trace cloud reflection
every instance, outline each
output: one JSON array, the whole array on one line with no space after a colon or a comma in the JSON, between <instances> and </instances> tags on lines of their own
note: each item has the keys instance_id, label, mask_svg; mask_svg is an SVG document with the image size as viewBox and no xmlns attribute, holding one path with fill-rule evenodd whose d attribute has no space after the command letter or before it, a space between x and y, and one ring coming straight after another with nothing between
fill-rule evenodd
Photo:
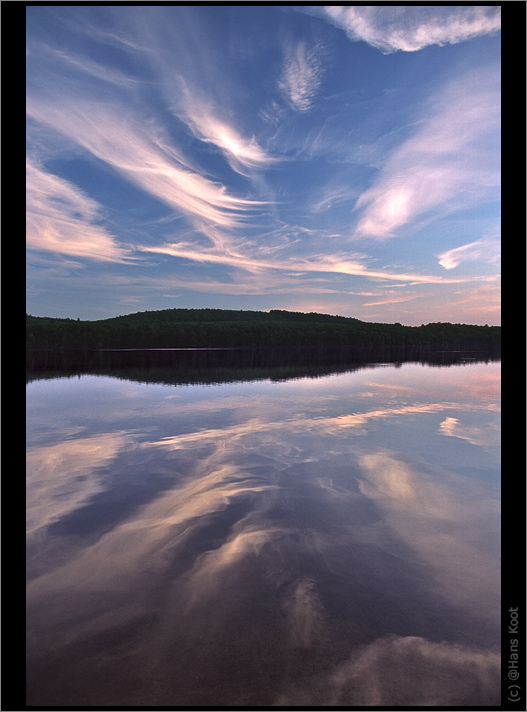
<instances>
[{"instance_id":1,"label":"cloud reflection","mask_svg":"<svg viewBox=\"0 0 527 712\"><path fill-rule=\"evenodd\" d=\"M394 636L379 639L358 649L348 660L327 677L312 681L306 688L311 691L297 691L284 694L278 699L277 705L351 706L358 708L370 706L392 708L448 706L456 707L500 705L500 653L443 642L435 642L416 636Z\"/></svg>"},{"instance_id":2,"label":"cloud reflection","mask_svg":"<svg viewBox=\"0 0 527 712\"><path fill-rule=\"evenodd\" d=\"M301 579L296 585L284 604L285 609L288 615L292 642L295 647L304 648L311 647L316 639L323 634L325 623L324 609L315 588L315 582L310 579Z\"/></svg>"},{"instance_id":3,"label":"cloud reflection","mask_svg":"<svg viewBox=\"0 0 527 712\"><path fill-rule=\"evenodd\" d=\"M145 443L141 447L159 447L176 450L194 444L207 442L212 443L222 440L227 444L234 439L241 445L238 441L243 440L246 447L245 438L257 438L253 444L256 448L259 444L258 438L264 437L264 433L271 433L278 431L293 433L316 431L320 434L332 434L341 429L361 428L371 421L400 416L439 413L446 410L457 410L463 407L456 403L424 403L369 410L364 412L343 413L342 415L326 417L322 416L293 418L286 420L265 420L257 418L248 419L246 422L229 426L219 429L204 429L189 433L172 436L166 436L156 441Z\"/></svg>"},{"instance_id":4,"label":"cloud reflection","mask_svg":"<svg viewBox=\"0 0 527 712\"><path fill-rule=\"evenodd\" d=\"M463 479L435 471L423 464L425 471L421 471L403 461L400 455L389 452L364 454L359 460L365 475L359 482L360 491L375 502L382 509L384 519L395 535L424 560L435 578L435 588L457 605L470 608L477 598L479 615L494 618L499 608L500 573L495 565L496 547L499 540L499 501L481 493L480 499L475 497L476 485L471 481L469 489Z\"/></svg>"},{"instance_id":5,"label":"cloud reflection","mask_svg":"<svg viewBox=\"0 0 527 712\"><path fill-rule=\"evenodd\" d=\"M464 440L474 445L486 448L499 446L501 441L499 426L490 424L486 428L463 425L458 418L448 417L440 424L440 433L449 437L455 437L459 439Z\"/></svg>"},{"instance_id":6,"label":"cloud reflection","mask_svg":"<svg viewBox=\"0 0 527 712\"><path fill-rule=\"evenodd\" d=\"M31 551L39 569L27 587L30 693L56 707L81 699L96 706L210 706L280 706L487 705L499 702L499 660L492 643L499 610L498 550L499 508L492 487L449 471L441 462L442 435L458 432L465 413L487 408L481 395L469 389L466 404L438 400L447 383L449 395L462 373L445 370L440 386L435 372L425 371L431 382L428 392L413 373L407 393L391 381L389 370L342 379L278 384L237 384L215 389L168 389L133 385L133 399L121 389L98 422L119 431L29 449L31 528L41 536ZM96 538L47 526L99 498L102 486L97 472L111 464L112 478L104 483L114 518ZM379 447L382 437L410 419L435 448L423 462L418 455ZM135 492L134 507L119 508L129 491ZM43 436L35 416L32 422L40 443ZM144 484L158 478L162 485L147 489ZM421 394L428 402L404 402ZM134 431L124 432L123 423L134 423ZM395 428L378 428L380 420Z\"/></svg>"},{"instance_id":7,"label":"cloud reflection","mask_svg":"<svg viewBox=\"0 0 527 712\"><path fill-rule=\"evenodd\" d=\"M27 480L26 503L27 510L26 529L31 534L66 515L84 504L95 494L103 490L104 485L96 470L111 463L129 440L125 433L108 433L95 436L73 439L47 446L30 448L27 453Z\"/></svg>"}]
</instances>

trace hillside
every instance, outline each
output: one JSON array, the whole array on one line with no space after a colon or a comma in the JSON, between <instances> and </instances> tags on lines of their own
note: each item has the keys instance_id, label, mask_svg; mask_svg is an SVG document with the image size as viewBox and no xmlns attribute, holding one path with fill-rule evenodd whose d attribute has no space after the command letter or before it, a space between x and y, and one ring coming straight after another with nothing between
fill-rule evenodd
<instances>
[{"instance_id":1,"label":"hillside","mask_svg":"<svg viewBox=\"0 0 527 712\"><path fill-rule=\"evenodd\" d=\"M143 312L93 321L26 316L26 349L59 348L116 349L133 348L219 348L290 347L423 346L431 348L494 348L500 344L502 327L444 323L432 323L415 327L401 325L364 322L351 317L273 310L269 312L211 309L169 309Z\"/></svg>"}]
</instances>

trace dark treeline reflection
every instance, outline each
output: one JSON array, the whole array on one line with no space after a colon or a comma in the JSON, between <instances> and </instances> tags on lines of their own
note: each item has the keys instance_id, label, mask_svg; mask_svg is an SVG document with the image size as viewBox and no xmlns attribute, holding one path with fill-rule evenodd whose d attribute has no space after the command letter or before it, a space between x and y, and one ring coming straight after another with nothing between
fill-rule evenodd
<instances>
[{"instance_id":1,"label":"dark treeline reflection","mask_svg":"<svg viewBox=\"0 0 527 712\"><path fill-rule=\"evenodd\" d=\"M28 351L26 355L26 382L46 378L69 377L82 374L107 375L145 382L176 384L219 383L232 381L269 379L278 380L320 376L358 370L374 363L393 363L418 362L432 366L450 366L455 364L499 361L501 357L500 349L480 351L448 350L434 351L419 347L345 348L310 348L162 349L86 350L49 349Z\"/></svg>"}]
</instances>

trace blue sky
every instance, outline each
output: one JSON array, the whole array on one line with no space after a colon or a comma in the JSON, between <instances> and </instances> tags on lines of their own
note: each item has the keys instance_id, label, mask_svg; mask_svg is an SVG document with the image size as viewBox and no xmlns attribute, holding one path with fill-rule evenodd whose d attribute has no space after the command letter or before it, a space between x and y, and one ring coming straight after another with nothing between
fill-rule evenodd
<instances>
[{"instance_id":1,"label":"blue sky","mask_svg":"<svg viewBox=\"0 0 527 712\"><path fill-rule=\"evenodd\" d=\"M500 7L487 6L93 6L27 6L27 312L35 315L92 319L171 307L314 311L355 317L363 320L417 325L434 321L500 324Z\"/></svg>"}]
</instances>

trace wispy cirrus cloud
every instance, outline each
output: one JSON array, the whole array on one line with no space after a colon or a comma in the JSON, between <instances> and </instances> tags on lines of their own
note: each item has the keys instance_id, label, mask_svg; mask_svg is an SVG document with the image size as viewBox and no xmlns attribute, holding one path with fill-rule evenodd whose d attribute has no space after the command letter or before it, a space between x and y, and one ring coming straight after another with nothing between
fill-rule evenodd
<instances>
[{"instance_id":1,"label":"wispy cirrus cloud","mask_svg":"<svg viewBox=\"0 0 527 712\"><path fill-rule=\"evenodd\" d=\"M82 101L65 98L59 103L30 98L28 99L27 112L35 120L47 125L66 136L78 145L114 169L132 183L171 208L184 214L198 226L211 224L230 229L241 226L248 212L260 207L263 203L229 194L225 186L206 177L189 161L185 155L163 137L162 131L151 122L123 113L118 104L108 102Z\"/></svg>"},{"instance_id":2,"label":"wispy cirrus cloud","mask_svg":"<svg viewBox=\"0 0 527 712\"><path fill-rule=\"evenodd\" d=\"M140 79L107 63L101 63L92 58L71 51L67 51L42 44L28 46L28 53L33 61L38 62L42 65L46 65L53 71L60 71L65 75L82 82L91 81L96 81L100 83L100 87L110 84L117 88L132 88L142 83Z\"/></svg>"},{"instance_id":3,"label":"wispy cirrus cloud","mask_svg":"<svg viewBox=\"0 0 527 712\"><path fill-rule=\"evenodd\" d=\"M140 12L132 11L133 22L139 50L146 61L154 83L158 87L171 113L188 126L196 138L203 142L217 147L235 172L245 175L256 169L265 168L278 159L269 155L259 143L253 132L245 130L247 122L242 112L238 111L237 100L232 96L237 92L234 66L231 75L220 70L224 57L221 48L215 48L210 36L182 9L178 14L180 25L173 35L172 29L168 34L166 24L163 20L163 13L151 12L146 15ZM199 52L199 63L195 60Z\"/></svg>"},{"instance_id":4,"label":"wispy cirrus cloud","mask_svg":"<svg viewBox=\"0 0 527 712\"><path fill-rule=\"evenodd\" d=\"M413 300L419 298L419 295L413 294L402 295L398 295L390 291L388 295L380 297L373 301L364 303L363 306L366 307L392 304L396 304Z\"/></svg>"},{"instance_id":5,"label":"wispy cirrus cloud","mask_svg":"<svg viewBox=\"0 0 527 712\"><path fill-rule=\"evenodd\" d=\"M457 44L484 35L497 32L501 26L501 8L497 6L325 6L314 11L339 28L343 29L352 41L364 41L386 54L398 51L412 52L420 50L431 45Z\"/></svg>"},{"instance_id":6,"label":"wispy cirrus cloud","mask_svg":"<svg viewBox=\"0 0 527 712\"><path fill-rule=\"evenodd\" d=\"M439 254L439 264L447 270L454 269L462 263L468 261L481 260L495 265L499 260L501 252L499 242L491 239L481 239Z\"/></svg>"},{"instance_id":7,"label":"wispy cirrus cloud","mask_svg":"<svg viewBox=\"0 0 527 712\"><path fill-rule=\"evenodd\" d=\"M72 183L55 175L28 159L26 163L26 239L28 247L32 249L66 255L89 258L98 261L121 262L130 256L128 250L117 241L101 224L101 206Z\"/></svg>"},{"instance_id":8,"label":"wispy cirrus cloud","mask_svg":"<svg viewBox=\"0 0 527 712\"><path fill-rule=\"evenodd\" d=\"M339 185L328 187L323 191L323 195L314 202L311 206L311 211L314 213L321 213L331 210L337 206L356 199L357 197L357 189L349 186L350 185Z\"/></svg>"},{"instance_id":9,"label":"wispy cirrus cloud","mask_svg":"<svg viewBox=\"0 0 527 712\"><path fill-rule=\"evenodd\" d=\"M249 139L242 135L237 128L219 118L209 105L190 99L185 102L181 117L186 121L193 132L200 140L218 147L224 155L230 166L235 172L245 175L252 169L265 168L279 160L267 154L261 147L254 136Z\"/></svg>"},{"instance_id":10,"label":"wispy cirrus cloud","mask_svg":"<svg viewBox=\"0 0 527 712\"><path fill-rule=\"evenodd\" d=\"M265 270L284 272L296 272L298 276L311 273L332 273L367 277L376 280L398 281L413 284L453 284L467 281L464 277L450 278L406 272L397 272L371 268L362 262L338 255L312 255L307 257L291 256L281 256L280 261L271 256L259 254L258 249L252 250L226 249L226 245L218 245L221 249L209 248L204 250L190 242L177 242L154 246L145 245L137 247L141 251L178 257L202 263L221 264L232 267L237 267L250 272L257 272ZM491 279L491 277L481 276L468 281L484 281ZM400 297L397 301L406 301Z\"/></svg>"},{"instance_id":11,"label":"wispy cirrus cloud","mask_svg":"<svg viewBox=\"0 0 527 712\"><path fill-rule=\"evenodd\" d=\"M320 48L309 48L305 41L299 43L286 49L285 61L279 83L279 87L291 107L299 111L307 111L311 108L321 82L324 71Z\"/></svg>"},{"instance_id":12,"label":"wispy cirrus cloud","mask_svg":"<svg viewBox=\"0 0 527 712\"><path fill-rule=\"evenodd\" d=\"M359 299L349 300L354 293L392 286L465 283L469 274L452 268L475 259L492 264L485 254L475 255L483 235L494 234L479 219L470 223L457 244L440 228L439 239L431 233L419 260L384 258L382 240L395 235L408 238L430 223L479 204L497 208L499 104L498 73L491 54L479 73L461 74L457 63L434 61L429 72L416 67L417 82L410 87L388 72L383 88L349 69L357 52L380 64L400 61L350 43L345 36L312 16L333 13L335 25L353 16L370 40L388 35L386 50L395 45L395 31L408 43L413 30L421 42L431 41L434 23L459 41L499 24L499 8L321 7L298 9L312 17L272 10L199 10L195 8L102 8L95 13L80 9L36 11L29 17L27 102L29 151L35 166L57 178L53 193L69 183L71 194L61 202L51 195L29 214L28 244L44 250L78 259L78 266L86 268L83 256L97 255L96 260L125 260L146 269L145 283L157 276L156 294L172 294L185 287L183 301L194 302L194 284L207 293L262 295L262 308L274 306L279 294L341 293L343 302L333 310L353 314ZM372 318L372 307L402 321L411 313L417 289L400 296L390 293L369 299L364 316ZM424 91L431 93L446 74L457 78L423 105ZM461 54L461 48L444 48L433 56ZM471 50L462 66L478 66ZM480 284L487 279L480 269L473 280ZM359 253L348 248L364 237ZM391 109L378 119L389 96ZM317 299L321 312L329 300Z\"/></svg>"},{"instance_id":13,"label":"wispy cirrus cloud","mask_svg":"<svg viewBox=\"0 0 527 712\"><path fill-rule=\"evenodd\" d=\"M434 209L436 217L453 210L463 208L483 195L497 191L500 180L499 157L500 103L499 73L496 67L489 67L484 71L475 71L453 80L430 101L413 135L392 152L374 184L358 198L355 209L363 208L364 212L356 227L356 235L361 237L384 238L393 236L398 229L419 217L423 218Z\"/></svg>"}]
</instances>

